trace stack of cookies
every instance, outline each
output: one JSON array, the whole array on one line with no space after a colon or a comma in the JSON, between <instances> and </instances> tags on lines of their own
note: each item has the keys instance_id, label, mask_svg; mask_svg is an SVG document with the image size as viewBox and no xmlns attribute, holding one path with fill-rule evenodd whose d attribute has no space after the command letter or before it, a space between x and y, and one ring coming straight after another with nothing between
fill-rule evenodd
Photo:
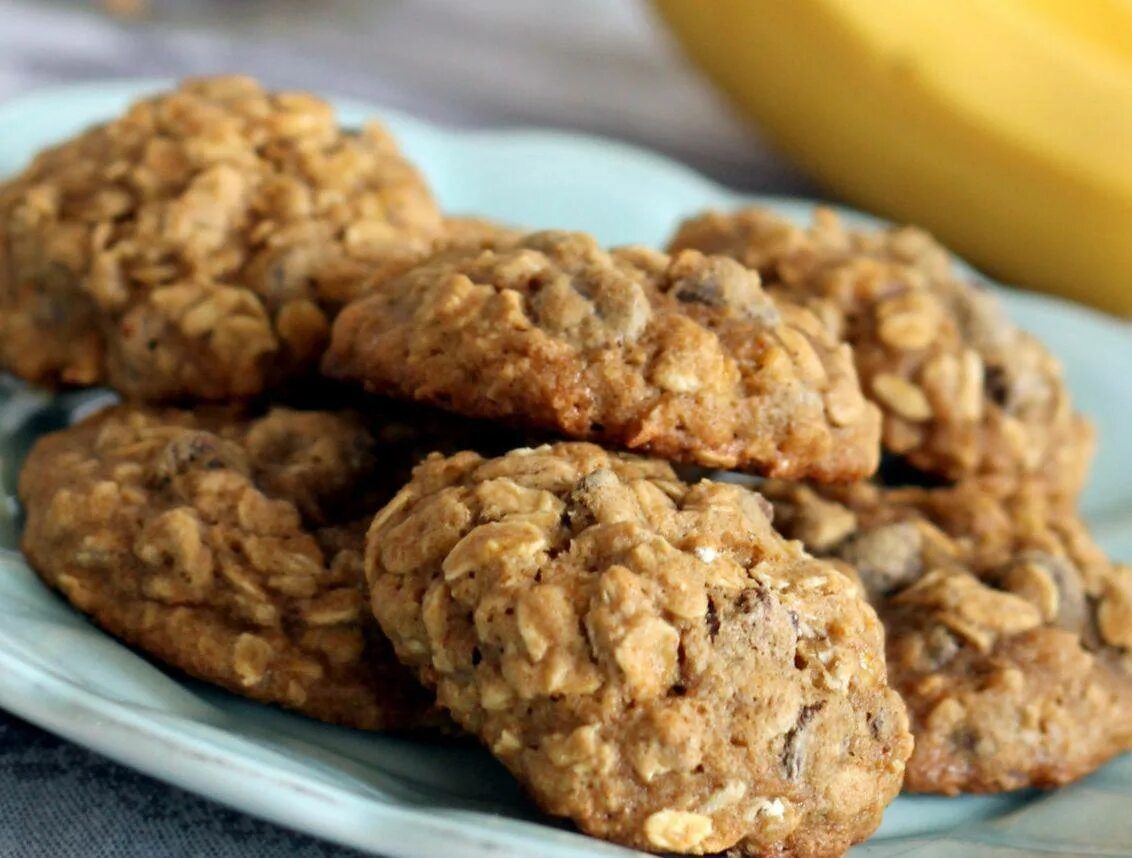
<instances>
[{"instance_id":1,"label":"stack of cookies","mask_svg":"<svg viewBox=\"0 0 1132 858\"><path fill-rule=\"evenodd\" d=\"M441 213L421 177L380 126L343 131L326 104L308 95L269 93L247 78L193 80L49 151L0 188L0 360L8 371L45 386L108 385L125 401L38 442L21 473L25 554L42 578L109 632L177 669L259 700L360 729L468 732L504 763L541 807L593 835L654 852L835 855L869 835L898 791L981 792L1067 783L1132 745L1132 571L1109 562L1074 511L1092 454L1092 432L1071 406L1056 360L1004 317L993 296L958 276L946 254L918 230L851 231L823 212L805 229L758 210L700 216L681 225L666 252L640 247L606 250L582 233L518 231Z\"/></svg>"}]
</instances>

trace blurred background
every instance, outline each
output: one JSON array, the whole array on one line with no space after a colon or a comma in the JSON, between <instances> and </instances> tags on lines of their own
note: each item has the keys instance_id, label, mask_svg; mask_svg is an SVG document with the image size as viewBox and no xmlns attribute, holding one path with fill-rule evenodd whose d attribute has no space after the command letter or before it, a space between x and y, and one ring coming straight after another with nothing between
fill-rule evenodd
<instances>
[{"instance_id":1,"label":"blurred background","mask_svg":"<svg viewBox=\"0 0 1132 858\"><path fill-rule=\"evenodd\" d=\"M1007 283L1058 294L1126 316L1132 308L1132 0L648 0L0 0L0 98L54 83L132 76L171 77L241 70L274 86L353 96L455 126L539 125L598 133L660 150L737 189L844 201L869 212L926 227L985 272Z\"/></svg>"},{"instance_id":2,"label":"blurred background","mask_svg":"<svg viewBox=\"0 0 1132 858\"><path fill-rule=\"evenodd\" d=\"M648 3L637 0L169 0L0 0L0 99L47 84L128 76L180 76L233 70L255 75L274 87L302 88L366 99L453 126L543 125L599 133L659 149L733 186L771 192L804 193L811 189L744 126L707 82L694 73Z\"/></svg>"}]
</instances>

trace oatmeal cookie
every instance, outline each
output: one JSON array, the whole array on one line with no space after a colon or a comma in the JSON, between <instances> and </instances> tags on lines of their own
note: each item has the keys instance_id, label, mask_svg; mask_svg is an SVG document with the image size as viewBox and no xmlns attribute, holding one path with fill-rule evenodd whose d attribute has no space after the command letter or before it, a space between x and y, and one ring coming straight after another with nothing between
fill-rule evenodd
<instances>
[{"instance_id":1,"label":"oatmeal cookie","mask_svg":"<svg viewBox=\"0 0 1132 858\"><path fill-rule=\"evenodd\" d=\"M470 216L449 216L444 218L440 236L433 249L480 248L499 249L508 247L517 243L523 238L524 231L488 219Z\"/></svg>"},{"instance_id":2,"label":"oatmeal cookie","mask_svg":"<svg viewBox=\"0 0 1132 858\"><path fill-rule=\"evenodd\" d=\"M410 472L405 450L418 443L407 428L392 420L368 430L351 415L276 409L255 420L230 409L205 409L197 413L118 406L38 441L20 476L20 496L28 516L22 545L31 565L52 586L109 632L184 672L257 700L284 705L316 718L367 729L409 728L442 723L427 694L397 662L366 606L362 565L364 534L374 509L391 496Z\"/></svg>"},{"instance_id":3,"label":"oatmeal cookie","mask_svg":"<svg viewBox=\"0 0 1132 858\"><path fill-rule=\"evenodd\" d=\"M1132 749L1132 568L1109 563L1074 513L1052 500L1045 486L1029 484L1010 490L969 482L945 489L884 489L865 482L848 488L814 488L771 481L760 489L774 503L777 527L818 555L844 562L854 569L886 627L889 681L907 703L916 741L905 782L907 789L952 794L1056 786L1080 778L1122 751Z\"/></svg>"},{"instance_id":4,"label":"oatmeal cookie","mask_svg":"<svg viewBox=\"0 0 1132 858\"><path fill-rule=\"evenodd\" d=\"M731 260L689 252L673 257L635 247L603 252L588 235L542 231L509 247L441 253L345 309L336 322L323 369L333 377L360 381L371 391L405 396L473 416L493 418L651 452L677 461L823 480L848 479L873 472L877 464L878 413L861 395L848 346L837 345L814 315L793 305L776 306L762 291L757 276Z\"/></svg>"},{"instance_id":5,"label":"oatmeal cookie","mask_svg":"<svg viewBox=\"0 0 1132 858\"><path fill-rule=\"evenodd\" d=\"M708 213L683 223L669 245L672 252L691 249L733 257L761 274L768 290L808 305L843 339L851 344L864 391L883 411L883 447L921 469L951 479L983 474L1003 474L1023 478L1042 473L1060 493L1075 494L1084 482L1093 451L1091 426L1072 408L1059 363L1036 340L1016 328L990 291L959 275L946 251L918 229L850 230L831 211L819 210L810 228L801 228L766 210L748 209L729 214Z\"/></svg>"},{"instance_id":6,"label":"oatmeal cookie","mask_svg":"<svg viewBox=\"0 0 1132 858\"><path fill-rule=\"evenodd\" d=\"M357 133L339 129L330 105L305 93L267 93L250 78L224 77L187 81L173 91L135 103L121 116L41 153L24 172L0 186L0 365L27 379L51 385L109 384L130 398L158 401L181 399L224 400L251 396L274 384L317 368L335 312L361 290L371 274L403 268L427 251L441 230L441 217L419 173L401 156L389 134L374 122Z\"/></svg>"},{"instance_id":7,"label":"oatmeal cookie","mask_svg":"<svg viewBox=\"0 0 1132 858\"><path fill-rule=\"evenodd\" d=\"M880 626L852 580L774 532L765 499L741 487L713 482L682 483L667 463L609 452L587 443L561 443L484 459L473 453L431 457L416 468L412 481L377 515L368 534L365 563L375 613L403 662L414 668L460 725L480 738L549 813L570 818L587 833L655 852L834 855L870 834L899 788L911 745L904 708L886 684Z\"/></svg>"}]
</instances>

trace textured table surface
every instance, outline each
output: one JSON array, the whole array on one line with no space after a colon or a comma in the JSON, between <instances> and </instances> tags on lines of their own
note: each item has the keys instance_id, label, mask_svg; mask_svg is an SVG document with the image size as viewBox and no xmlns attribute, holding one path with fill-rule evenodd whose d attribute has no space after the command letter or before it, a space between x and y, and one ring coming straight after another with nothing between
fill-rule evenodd
<instances>
[{"instance_id":1,"label":"textured table surface","mask_svg":"<svg viewBox=\"0 0 1132 858\"><path fill-rule=\"evenodd\" d=\"M321 0L313 17L310 0L152 0L141 17L122 21L104 13L96 1L0 0L0 100L57 83L128 76L178 76L236 70L253 74L275 86L308 89L362 98L449 124L469 126L539 125L590 131L652 147L688 163L730 185L753 191L804 194L811 190L735 120L712 92L686 68L643 7L628 0L475 0ZM309 858L358 854L255 820L128 770L0 712L0 854L6 858L176 856Z\"/></svg>"}]
</instances>

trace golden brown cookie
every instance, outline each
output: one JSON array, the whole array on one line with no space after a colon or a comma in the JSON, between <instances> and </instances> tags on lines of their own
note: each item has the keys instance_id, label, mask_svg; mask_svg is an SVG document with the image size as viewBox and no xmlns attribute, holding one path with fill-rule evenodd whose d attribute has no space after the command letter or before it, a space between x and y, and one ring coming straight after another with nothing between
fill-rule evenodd
<instances>
[{"instance_id":1,"label":"golden brown cookie","mask_svg":"<svg viewBox=\"0 0 1132 858\"><path fill-rule=\"evenodd\" d=\"M426 252L441 229L441 217L421 176L400 154L388 133L374 122L358 132L341 130L328 103L304 93L268 93L249 78L225 77L187 81L172 91L135 103L121 116L41 153L24 172L0 186L0 365L29 380L50 385L108 384L131 398L223 400L254 395L272 385L317 368L333 316L376 272L395 270Z\"/></svg>"},{"instance_id":2,"label":"golden brown cookie","mask_svg":"<svg viewBox=\"0 0 1132 858\"><path fill-rule=\"evenodd\" d=\"M917 744L907 769L907 789L945 793L1001 791L1030 786L1053 787L1084 776L1132 744L1132 569L1108 562L1073 512L1052 499L1043 484L1010 489L972 482L941 489L883 489L868 483L836 489L770 482L761 488L775 506L776 524L786 535L801 539L811 552L852 565L886 628L889 679L907 703Z\"/></svg>"},{"instance_id":3,"label":"golden brown cookie","mask_svg":"<svg viewBox=\"0 0 1132 858\"><path fill-rule=\"evenodd\" d=\"M689 252L672 257L635 247L606 252L582 233L533 233L512 246L443 252L347 308L338 318L323 369L332 376L361 382L372 391L409 397L459 412L650 452L678 461L823 480L845 480L871 473L877 464L878 414L861 396L848 347L838 345L812 314L791 304L776 306L761 289L757 275L728 259Z\"/></svg>"},{"instance_id":4,"label":"golden brown cookie","mask_svg":"<svg viewBox=\"0 0 1132 858\"><path fill-rule=\"evenodd\" d=\"M460 725L480 738L549 813L570 818L585 832L653 852L836 855L872 832L900 785L910 744L904 707L886 684L880 626L850 578L785 541L772 529L765 499L739 486L708 482L683 484L667 463L608 452L588 443L561 443L484 459L473 453L431 457L416 469L412 481L377 515L367 538L366 565L374 610L402 662L414 668Z\"/></svg>"},{"instance_id":5,"label":"golden brown cookie","mask_svg":"<svg viewBox=\"0 0 1132 858\"><path fill-rule=\"evenodd\" d=\"M524 236L524 231L488 219L470 216L448 216L443 219L441 234L436 243L436 249L475 248L504 248L518 242Z\"/></svg>"},{"instance_id":6,"label":"golden brown cookie","mask_svg":"<svg viewBox=\"0 0 1132 858\"><path fill-rule=\"evenodd\" d=\"M1074 495L1083 485L1093 450L1092 428L1072 407L1059 362L1007 318L997 299L986 289L958 275L947 252L918 229L847 230L833 212L819 209L810 228L802 228L768 211L751 208L728 214L708 213L684 222L670 243L670 251L690 249L731 256L760 273L768 290L809 306L852 348L865 394L883 410L883 447L923 470L952 480L985 473L1024 478L1041 474L1058 493Z\"/></svg>"},{"instance_id":7,"label":"golden brown cookie","mask_svg":"<svg viewBox=\"0 0 1132 858\"><path fill-rule=\"evenodd\" d=\"M398 663L367 609L362 568L363 535L375 509L393 494L409 472L409 452L419 443L412 429L392 420L376 423L372 432L354 415L277 409L251 420L230 409L205 409L198 413L118 406L38 441L22 472L19 493L28 515L22 548L41 577L113 635L185 672L254 699L286 706L316 718L367 729L411 728L442 723L428 695Z\"/></svg>"}]
</instances>

